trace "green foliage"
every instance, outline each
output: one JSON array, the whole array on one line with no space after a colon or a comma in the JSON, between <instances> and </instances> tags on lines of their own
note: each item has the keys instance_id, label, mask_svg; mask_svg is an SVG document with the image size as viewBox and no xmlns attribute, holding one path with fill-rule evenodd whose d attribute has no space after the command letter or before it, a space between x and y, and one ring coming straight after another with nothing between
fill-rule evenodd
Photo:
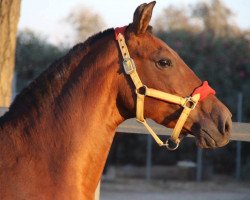
<instances>
[{"instance_id":1,"label":"green foliage","mask_svg":"<svg viewBox=\"0 0 250 200\"><path fill-rule=\"evenodd\" d=\"M19 91L26 86L36 77L49 66L52 62L60 57L65 53L66 49L64 48L60 48L47 42L47 40L29 30L25 30L27 31L22 31L18 34L16 52L16 61L15 70L17 77L17 91Z\"/></svg>"},{"instance_id":2,"label":"green foliage","mask_svg":"<svg viewBox=\"0 0 250 200\"><path fill-rule=\"evenodd\" d=\"M81 42L85 40L90 36L96 33L97 33L105 27L105 23L103 18L102 17L102 16L97 13L92 9L85 6L79 5L78 7L72 10L65 20L72 28L76 35L76 42Z\"/></svg>"},{"instance_id":3,"label":"green foliage","mask_svg":"<svg viewBox=\"0 0 250 200\"><path fill-rule=\"evenodd\" d=\"M178 8L170 5L170 6L164 9L163 9L162 13L158 16L154 22L154 29L158 32L168 31L181 30L186 30L190 32L194 31L195 32L199 31L202 28L196 23L197 24L192 23L190 19L191 19L190 13L188 11L185 7Z\"/></svg>"},{"instance_id":4,"label":"green foliage","mask_svg":"<svg viewBox=\"0 0 250 200\"><path fill-rule=\"evenodd\" d=\"M195 17L200 18L206 31L211 33L216 36L220 36L220 37L238 34L239 30L238 26L232 23L232 19L233 13L230 9L225 6L221 0L211 0L210 3L206 2L201 3L196 5L193 10L193 17Z\"/></svg>"}]
</instances>

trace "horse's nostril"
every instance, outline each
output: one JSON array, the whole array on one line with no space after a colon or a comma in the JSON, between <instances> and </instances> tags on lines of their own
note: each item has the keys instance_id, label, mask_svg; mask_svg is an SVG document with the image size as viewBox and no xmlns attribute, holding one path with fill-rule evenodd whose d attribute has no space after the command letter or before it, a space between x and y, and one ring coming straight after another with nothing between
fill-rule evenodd
<instances>
[{"instance_id":1,"label":"horse's nostril","mask_svg":"<svg viewBox=\"0 0 250 200\"><path fill-rule=\"evenodd\" d=\"M231 117L227 117L226 121L225 122L223 133L225 134L226 133L230 133L232 125Z\"/></svg>"},{"instance_id":2,"label":"horse's nostril","mask_svg":"<svg viewBox=\"0 0 250 200\"><path fill-rule=\"evenodd\" d=\"M230 123L226 122L225 127L225 132L229 132L230 126L229 128L229 124Z\"/></svg>"}]
</instances>

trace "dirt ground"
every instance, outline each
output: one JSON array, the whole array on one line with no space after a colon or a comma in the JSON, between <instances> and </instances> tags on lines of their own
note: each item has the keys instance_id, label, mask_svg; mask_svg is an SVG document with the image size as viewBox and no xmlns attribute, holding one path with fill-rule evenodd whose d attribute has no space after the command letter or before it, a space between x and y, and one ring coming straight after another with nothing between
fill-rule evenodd
<instances>
[{"instance_id":1,"label":"dirt ground","mask_svg":"<svg viewBox=\"0 0 250 200\"><path fill-rule=\"evenodd\" d=\"M234 180L222 179L211 181L199 182L201 183L188 181L189 182L177 181L162 181L158 180L148 181L141 179L116 179L111 181L102 181L101 190L101 200L250 200L250 182L238 182Z\"/></svg>"}]
</instances>

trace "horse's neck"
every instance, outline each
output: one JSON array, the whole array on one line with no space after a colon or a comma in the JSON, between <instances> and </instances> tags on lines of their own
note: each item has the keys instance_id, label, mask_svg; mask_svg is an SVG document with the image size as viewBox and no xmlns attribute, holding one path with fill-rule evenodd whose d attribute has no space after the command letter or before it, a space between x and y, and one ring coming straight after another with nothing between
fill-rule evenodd
<instances>
[{"instance_id":1,"label":"horse's neck","mask_svg":"<svg viewBox=\"0 0 250 200\"><path fill-rule=\"evenodd\" d=\"M116 108L115 93L112 93L114 88L110 83L112 82L107 83L106 79L111 78L103 76L101 81L90 83L83 91L84 98L76 100L78 106L73 108L68 107L69 110L67 112L71 113L70 117L66 120L69 124L66 131L73 135L70 139L74 150L72 151L75 155L71 156L67 162L71 163L69 168L66 170L70 170L68 174L71 176L72 172L70 172L73 168L77 173L74 178L72 177L68 178L73 178L73 182L78 182L78 184L82 184L87 191L85 191L93 194L95 188L101 175L110 147L112 143L116 128L121 119ZM91 85L97 85L97 87L91 87ZM82 94L77 93L78 96Z\"/></svg>"},{"instance_id":2,"label":"horse's neck","mask_svg":"<svg viewBox=\"0 0 250 200\"><path fill-rule=\"evenodd\" d=\"M76 100L78 106L74 110L70 111L72 115L76 115L77 123L73 120L71 121L72 125L68 126L76 130L74 131L75 135L74 139L77 155L78 161L74 160L76 162L75 166L81 166L81 169L77 170L80 173L78 177L80 182L91 192L93 193L96 187L104 166L110 147L111 146L117 125L123 120L118 111L116 104L117 87L114 72L107 72L103 73L100 71L98 72L93 72L93 76L98 76L98 79L90 78L91 80L88 84L84 83L79 83L80 85L84 85L85 87L82 94L83 98ZM80 95L81 90L76 93ZM81 80L85 80L88 78L86 77ZM106 65L102 61L102 65ZM82 177L84 177L84 181L82 181ZM110 67L111 70L114 67Z\"/></svg>"},{"instance_id":3,"label":"horse's neck","mask_svg":"<svg viewBox=\"0 0 250 200\"><path fill-rule=\"evenodd\" d=\"M17 165L28 163L30 168L32 162L39 162L39 165L35 165L38 171L48 170L47 174L54 183L64 183L66 188L66 183L82 186L83 190L89 190L88 193L93 193L100 177L114 136L117 125L123 121L116 106L117 82L115 74L118 70L114 68L114 60L108 59L113 54L116 47L111 45L112 47L106 47L106 57L102 56L103 60L97 59L99 55L95 55L90 58L85 57L81 63L92 63L91 59L96 59L95 63L91 67L87 66L79 66L68 80L69 84L64 86L62 92L53 103L49 103L51 107L49 112L46 110L47 115L41 117L47 119L33 119L33 125L28 124L30 119L24 119L24 123L15 127L15 123L8 123L7 132L16 130L14 134L8 134L8 139L3 138L2 142L12 143L11 148L13 158L10 165ZM8 152L7 146L4 152ZM44 175L44 180L46 183L46 176ZM13 140L17 145L13 144ZM23 172L19 171L20 175Z\"/></svg>"}]
</instances>

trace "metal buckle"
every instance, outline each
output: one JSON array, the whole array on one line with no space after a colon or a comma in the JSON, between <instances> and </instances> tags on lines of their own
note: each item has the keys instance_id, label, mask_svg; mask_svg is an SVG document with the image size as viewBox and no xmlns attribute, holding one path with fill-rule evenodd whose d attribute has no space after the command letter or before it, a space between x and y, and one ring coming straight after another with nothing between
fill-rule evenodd
<instances>
[{"instance_id":1,"label":"metal buckle","mask_svg":"<svg viewBox=\"0 0 250 200\"><path fill-rule=\"evenodd\" d=\"M195 108L198 102L194 101L192 97L190 96L188 97L186 97L185 100L184 104L182 105L185 109L186 107L192 110Z\"/></svg>"},{"instance_id":2,"label":"metal buckle","mask_svg":"<svg viewBox=\"0 0 250 200\"><path fill-rule=\"evenodd\" d=\"M136 68L135 64L132 58L124 58L123 62L123 66L126 73L127 75L128 73L128 75L132 73Z\"/></svg>"}]
</instances>

